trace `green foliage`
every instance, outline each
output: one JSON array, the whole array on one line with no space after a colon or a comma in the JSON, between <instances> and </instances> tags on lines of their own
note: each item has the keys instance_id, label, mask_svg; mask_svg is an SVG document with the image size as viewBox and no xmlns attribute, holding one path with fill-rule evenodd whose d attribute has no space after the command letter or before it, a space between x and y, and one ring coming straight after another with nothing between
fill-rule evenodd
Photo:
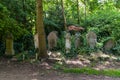
<instances>
[{"instance_id":1,"label":"green foliage","mask_svg":"<svg viewBox=\"0 0 120 80\"><path fill-rule=\"evenodd\" d=\"M14 37L14 46L16 53L22 52L25 50L26 50L34 52L34 50L33 37L32 32L36 32L31 30L33 29L31 28L35 27L36 12L35 6L36 8L35 0L0 0L0 37L1 41L0 46L0 52L3 53L4 53L5 47L5 43L4 45L6 33L7 34L10 33L12 33ZM78 0L79 2L79 9L80 25L84 26L85 30L84 33L85 35L88 30L94 30L98 37L98 42L97 47L98 49L102 48L103 45L105 40L106 40L110 37L114 38L115 42L115 45L113 49L111 50L113 50L115 54L120 54L120 27L120 10L119 12L120 6L119 8L120 1L118 0L109 0L101 2L98 2L98 0ZM48 35L48 33L54 30L58 31L60 33L64 30L64 25L62 13L61 0L44 0L43 3L43 9L44 23L46 35ZM64 5L65 13L67 24L77 24L78 17L77 8L77 4L78 4L76 0L66 0L65 2L64 0ZM83 42L83 46L81 48L76 50L74 47L74 43L72 43L72 46L70 55L65 55L70 57L75 56L79 53L81 54L88 53L95 51L88 48L86 44L86 43L85 39ZM60 35L60 39L58 40L58 44L57 48L59 51L60 49L62 53L65 54L65 40L63 34L61 34ZM86 38L84 37L83 37L84 39ZM72 40L74 39L73 37Z\"/></svg>"},{"instance_id":2,"label":"green foliage","mask_svg":"<svg viewBox=\"0 0 120 80\"><path fill-rule=\"evenodd\" d=\"M59 50L63 52L64 52L65 48L65 42L64 33L62 36L61 35L57 41L57 46L58 44L57 49Z\"/></svg>"},{"instance_id":3,"label":"green foliage","mask_svg":"<svg viewBox=\"0 0 120 80\"><path fill-rule=\"evenodd\" d=\"M1 35L0 36L3 36L9 33L12 33L13 34L15 39L19 37L27 32L27 30L21 28L22 24L21 23L17 23L19 22L15 19L17 18L13 18L16 16L12 17L11 18L12 11L8 5L7 7L4 1L3 4L0 4L1 11L0 16L1 17L0 20L0 31ZM14 12L12 13L16 13L18 16L18 13Z\"/></svg>"},{"instance_id":4,"label":"green foliage","mask_svg":"<svg viewBox=\"0 0 120 80\"><path fill-rule=\"evenodd\" d=\"M21 42L14 41L14 45L15 53L19 53L24 51L23 43Z\"/></svg>"},{"instance_id":5,"label":"green foliage","mask_svg":"<svg viewBox=\"0 0 120 80\"><path fill-rule=\"evenodd\" d=\"M94 51L95 50L88 48L90 47L84 46L78 49L78 53L84 55L85 54L89 55L90 53Z\"/></svg>"},{"instance_id":6,"label":"green foliage","mask_svg":"<svg viewBox=\"0 0 120 80\"><path fill-rule=\"evenodd\" d=\"M120 55L120 39L118 40L117 40L116 44L112 50L115 52L112 54L119 55Z\"/></svg>"},{"instance_id":7,"label":"green foliage","mask_svg":"<svg viewBox=\"0 0 120 80\"><path fill-rule=\"evenodd\" d=\"M29 53L29 51L35 54L34 51L34 43L33 39L34 41L33 36L31 33L27 33L25 34L21 37L18 39L14 41L14 45L15 53L19 53L24 51L28 51Z\"/></svg>"},{"instance_id":8,"label":"green foliage","mask_svg":"<svg viewBox=\"0 0 120 80\"><path fill-rule=\"evenodd\" d=\"M1 4L0 2L0 38L4 44L5 40L5 38L7 34L12 33L14 37L14 48L16 53L23 52L24 50L33 51L34 47L33 40L33 35L31 34L32 30L32 26L33 27L35 26L34 22L35 24L35 0L11 0L13 1L9 0L2 0L2 1L0 0ZM2 49L2 45L0 48ZM5 49L3 49L2 52L4 52L3 50Z\"/></svg>"},{"instance_id":9,"label":"green foliage","mask_svg":"<svg viewBox=\"0 0 120 80\"><path fill-rule=\"evenodd\" d=\"M57 62L53 65L54 69L59 70L63 69L64 67L64 65L59 62Z\"/></svg>"},{"instance_id":10,"label":"green foliage","mask_svg":"<svg viewBox=\"0 0 120 80\"><path fill-rule=\"evenodd\" d=\"M0 43L0 56L4 56L3 55L5 52L5 45L1 40Z\"/></svg>"},{"instance_id":11,"label":"green foliage","mask_svg":"<svg viewBox=\"0 0 120 80\"><path fill-rule=\"evenodd\" d=\"M44 19L44 23L46 34L48 34L50 32L55 30L59 32L64 29L63 24L63 18L61 14L62 14L61 2L59 1L50 0L49 2L49 0L45 0L44 2L43 0L43 5ZM52 7L51 5L52 3Z\"/></svg>"},{"instance_id":12,"label":"green foliage","mask_svg":"<svg viewBox=\"0 0 120 80\"><path fill-rule=\"evenodd\" d=\"M31 51L23 51L23 52L15 54L14 57L19 61L21 61L28 60L28 61L32 59L35 59L36 54Z\"/></svg>"},{"instance_id":13,"label":"green foliage","mask_svg":"<svg viewBox=\"0 0 120 80\"><path fill-rule=\"evenodd\" d=\"M58 24L53 21L46 19L44 19L44 23L46 35L47 35L52 31L56 31L60 32L60 28Z\"/></svg>"},{"instance_id":14,"label":"green foliage","mask_svg":"<svg viewBox=\"0 0 120 80\"><path fill-rule=\"evenodd\" d=\"M65 34L62 30L61 33L61 37L60 35L57 41L57 45L59 45L55 48L62 53L62 55L66 56L65 55Z\"/></svg>"},{"instance_id":15,"label":"green foliage","mask_svg":"<svg viewBox=\"0 0 120 80\"><path fill-rule=\"evenodd\" d=\"M120 0L116 0L116 2L115 6L120 9Z\"/></svg>"},{"instance_id":16,"label":"green foliage","mask_svg":"<svg viewBox=\"0 0 120 80\"><path fill-rule=\"evenodd\" d=\"M29 34L25 34L22 39L23 41L24 46L24 50L29 50L27 51L32 50L34 49L34 43L33 39L34 41L33 36L30 32Z\"/></svg>"},{"instance_id":17,"label":"green foliage","mask_svg":"<svg viewBox=\"0 0 120 80\"><path fill-rule=\"evenodd\" d=\"M116 43L118 43L119 38L120 36L120 27L119 29L120 25L119 22L120 24L120 16L119 11L115 10L110 9L112 10L110 10L106 9L108 10L104 9L106 10L99 10L89 15L87 19L87 24L85 25L89 26L87 28L88 30L92 29L96 31L98 40L99 43L103 43L104 46L104 42L106 42L109 38L113 38L114 39ZM117 49L118 49L116 54L120 52L118 50L119 44L117 44L117 45L116 48Z\"/></svg>"},{"instance_id":18,"label":"green foliage","mask_svg":"<svg viewBox=\"0 0 120 80\"><path fill-rule=\"evenodd\" d=\"M104 46L105 44L108 40L113 40L114 42L114 37L106 37L108 38L104 38L102 41Z\"/></svg>"}]
</instances>

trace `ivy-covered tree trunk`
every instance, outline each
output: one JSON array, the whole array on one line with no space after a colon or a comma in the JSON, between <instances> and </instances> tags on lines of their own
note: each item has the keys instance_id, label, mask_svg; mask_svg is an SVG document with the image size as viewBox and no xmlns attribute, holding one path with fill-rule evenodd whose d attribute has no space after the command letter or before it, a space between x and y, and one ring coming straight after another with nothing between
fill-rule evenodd
<instances>
[{"instance_id":1,"label":"ivy-covered tree trunk","mask_svg":"<svg viewBox=\"0 0 120 80\"><path fill-rule=\"evenodd\" d=\"M13 38L12 34L8 34L6 38L6 49L5 54L6 56L10 56L14 55L13 40Z\"/></svg>"},{"instance_id":2,"label":"ivy-covered tree trunk","mask_svg":"<svg viewBox=\"0 0 120 80\"><path fill-rule=\"evenodd\" d=\"M38 36L38 56L39 60L41 58L47 58L47 54L46 43L45 34L43 22L43 11L42 4L42 0L36 0L37 2L36 6L37 12L37 19L36 17L37 21L36 19L36 24Z\"/></svg>"}]
</instances>

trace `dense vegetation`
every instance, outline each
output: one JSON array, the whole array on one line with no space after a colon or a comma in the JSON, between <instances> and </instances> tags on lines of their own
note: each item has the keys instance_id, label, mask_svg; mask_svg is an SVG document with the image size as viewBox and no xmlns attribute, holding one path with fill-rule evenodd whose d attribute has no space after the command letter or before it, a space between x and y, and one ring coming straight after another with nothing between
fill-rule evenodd
<instances>
[{"instance_id":1,"label":"dense vegetation","mask_svg":"<svg viewBox=\"0 0 120 80\"><path fill-rule=\"evenodd\" d=\"M72 24L84 27L86 31L82 32L81 32L83 39L83 43L84 43L83 47L79 50L76 52L81 53L87 53L91 52L87 49L86 44L85 36L88 31L90 30L94 30L96 33L98 37L98 43L101 45L105 42L104 41L110 38L113 38L115 42L115 45L112 50L112 53L118 55L120 54L120 8L120 0L109 0L105 1L95 0L68 0L64 1L64 11L67 23L67 25ZM32 54L33 52L34 54L34 47L33 36L36 32L36 27L35 29L36 23L35 24L36 18L36 4L35 0L0 0L0 46L0 55L3 55L5 52L5 38L7 34L12 33L14 37L14 45L15 53L17 54L22 52L27 51ZM64 39L62 38L64 33L63 34L64 28L64 22L62 13L62 9L61 4L62 4L61 0L43 0L43 8L44 22L46 37L48 34L48 33L54 30L56 30L58 31L60 36L59 37L60 39L58 43L59 44L58 49L60 49L63 53L64 51ZM73 50L71 51L73 51L72 55L77 54L74 52L74 48L72 48ZM100 47L97 49L101 49L101 46Z\"/></svg>"}]
</instances>

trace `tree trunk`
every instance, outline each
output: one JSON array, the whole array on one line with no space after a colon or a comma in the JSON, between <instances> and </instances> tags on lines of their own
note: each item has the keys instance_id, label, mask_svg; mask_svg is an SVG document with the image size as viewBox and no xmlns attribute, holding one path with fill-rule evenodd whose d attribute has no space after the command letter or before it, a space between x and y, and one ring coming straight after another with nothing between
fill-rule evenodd
<instances>
[{"instance_id":1,"label":"tree trunk","mask_svg":"<svg viewBox=\"0 0 120 80\"><path fill-rule=\"evenodd\" d=\"M86 9L87 7L86 0L84 0L85 6L85 13L84 11L85 19L84 23L86 26Z\"/></svg>"},{"instance_id":2,"label":"tree trunk","mask_svg":"<svg viewBox=\"0 0 120 80\"><path fill-rule=\"evenodd\" d=\"M25 14L23 16L23 22L22 23L24 24L24 28L27 28L28 27L27 24L26 14ZM22 0L23 9L24 13L27 13L26 12L26 6L25 5L26 1L24 0Z\"/></svg>"},{"instance_id":3,"label":"tree trunk","mask_svg":"<svg viewBox=\"0 0 120 80\"><path fill-rule=\"evenodd\" d=\"M37 0L36 9L37 7L37 19L36 17L37 21L36 19L36 24L38 36L38 56L39 60L41 58L47 58L47 54L46 43L45 34L43 22L43 11L42 4L42 0Z\"/></svg>"},{"instance_id":4,"label":"tree trunk","mask_svg":"<svg viewBox=\"0 0 120 80\"><path fill-rule=\"evenodd\" d=\"M78 18L77 23L80 24L80 18L79 7L79 0L77 0L77 10Z\"/></svg>"},{"instance_id":5,"label":"tree trunk","mask_svg":"<svg viewBox=\"0 0 120 80\"><path fill-rule=\"evenodd\" d=\"M64 5L63 0L61 0L62 12L63 17L64 21L64 26L65 30L67 30L66 19L64 11Z\"/></svg>"}]
</instances>

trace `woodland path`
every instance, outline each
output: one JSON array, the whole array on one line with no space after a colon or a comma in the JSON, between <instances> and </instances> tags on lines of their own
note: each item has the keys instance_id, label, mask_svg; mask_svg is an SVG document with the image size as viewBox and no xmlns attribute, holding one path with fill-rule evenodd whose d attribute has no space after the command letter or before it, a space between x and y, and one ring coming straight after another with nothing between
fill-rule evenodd
<instances>
[{"instance_id":1,"label":"woodland path","mask_svg":"<svg viewBox=\"0 0 120 80\"><path fill-rule=\"evenodd\" d=\"M42 64L34 64L36 63L32 64L27 62L15 62L4 59L0 59L0 80L120 80L120 78L116 78L104 76L88 75L80 74L66 73L60 72L62 71L58 71L51 69L44 69L46 68L40 65Z\"/></svg>"}]
</instances>

